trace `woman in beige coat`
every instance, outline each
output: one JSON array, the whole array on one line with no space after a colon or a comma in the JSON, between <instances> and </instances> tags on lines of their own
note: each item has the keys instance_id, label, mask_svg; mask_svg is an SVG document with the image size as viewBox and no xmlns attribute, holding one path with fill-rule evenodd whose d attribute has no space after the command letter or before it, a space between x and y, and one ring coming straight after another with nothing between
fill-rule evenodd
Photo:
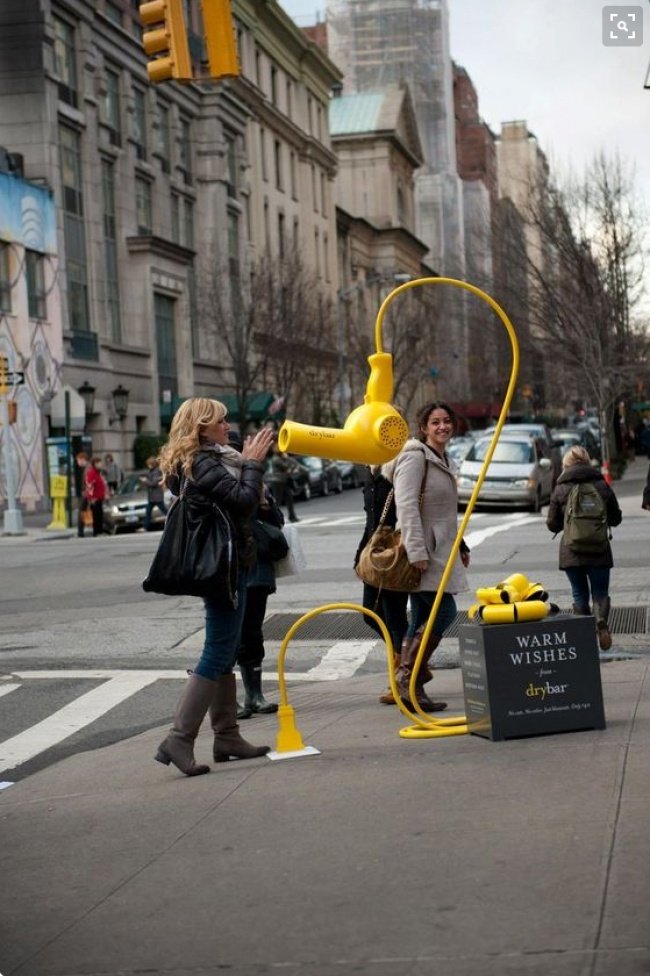
<instances>
[{"instance_id":1,"label":"woman in beige coat","mask_svg":"<svg viewBox=\"0 0 650 976\"><path fill-rule=\"evenodd\" d=\"M444 449L455 430L455 415L447 404L435 400L422 407L416 417L418 433L416 438L409 439L396 460L392 476L398 521L409 562L423 571L418 591L411 593L411 618L409 634L413 638L403 650L397 681L402 700L409 706L409 680L419 647L417 631L426 624L458 529L456 477ZM420 669L422 675L432 654L457 612L454 594L467 588L464 567L469 566L469 550L463 541L460 548L460 555L447 582ZM446 709L446 703L431 701L425 694L422 681L418 680L417 703L425 712Z\"/></svg>"}]
</instances>

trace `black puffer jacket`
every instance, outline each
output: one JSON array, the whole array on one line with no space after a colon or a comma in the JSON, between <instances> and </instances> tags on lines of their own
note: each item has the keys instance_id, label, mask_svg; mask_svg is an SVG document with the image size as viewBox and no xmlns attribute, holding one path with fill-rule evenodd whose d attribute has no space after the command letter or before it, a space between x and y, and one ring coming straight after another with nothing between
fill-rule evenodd
<instances>
[{"instance_id":1,"label":"black puffer jacket","mask_svg":"<svg viewBox=\"0 0 650 976\"><path fill-rule=\"evenodd\" d=\"M371 537L377 527L388 496L393 487L390 481L382 475L380 468L372 469L368 467L363 487L364 510L366 514L366 524L355 556L353 566L357 565L362 550ZM392 528L396 525L396 511L394 498L389 507L384 524Z\"/></svg>"},{"instance_id":2,"label":"black puffer jacket","mask_svg":"<svg viewBox=\"0 0 650 976\"><path fill-rule=\"evenodd\" d=\"M234 477L226 468L220 459L220 453L205 447L195 457L192 470L192 477L186 488L188 497L200 504L201 499L207 498L218 503L221 508L228 514L235 529L237 540L237 550L240 567L249 567L254 563L256 556L255 546L249 520L259 505L264 466L262 462L251 460L244 460L240 480ZM167 478L168 486L173 495L179 495L181 484L180 475L173 475Z\"/></svg>"},{"instance_id":3,"label":"black puffer jacket","mask_svg":"<svg viewBox=\"0 0 650 976\"><path fill-rule=\"evenodd\" d=\"M574 485L581 482L593 482L606 503L607 519L609 527L618 526L622 520L622 514L613 490L607 485L602 476L596 469L586 464L577 464L565 469L559 477L551 498L547 518L547 526L552 533L563 532L565 510L569 494ZM572 551L561 540L559 554L559 569L563 569L585 566L591 566L603 568L612 568L613 562L611 547L608 542L607 549L601 554L579 554Z\"/></svg>"}]
</instances>

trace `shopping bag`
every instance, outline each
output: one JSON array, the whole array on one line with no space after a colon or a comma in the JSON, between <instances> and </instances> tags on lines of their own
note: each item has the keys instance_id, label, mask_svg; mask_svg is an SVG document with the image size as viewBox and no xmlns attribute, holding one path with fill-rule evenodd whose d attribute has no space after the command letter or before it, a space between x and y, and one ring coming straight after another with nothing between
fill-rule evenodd
<instances>
[{"instance_id":1,"label":"shopping bag","mask_svg":"<svg viewBox=\"0 0 650 976\"><path fill-rule=\"evenodd\" d=\"M303 571L307 566L307 562L299 532L296 526L292 524L286 524L282 529L289 546L289 550L286 556L282 559L274 563L274 571L276 577L295 575Z\"/></svg>"}]
</instances>

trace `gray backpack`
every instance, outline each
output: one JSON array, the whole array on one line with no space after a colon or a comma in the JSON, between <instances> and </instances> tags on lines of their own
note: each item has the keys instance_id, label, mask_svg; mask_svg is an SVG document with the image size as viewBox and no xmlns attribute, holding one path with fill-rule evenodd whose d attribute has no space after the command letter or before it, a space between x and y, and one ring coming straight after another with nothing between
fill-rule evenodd
<instances>
[{"instance_id":1,"label":"gray backpack","mask_svg":"<svg viewBox=\"0 0 650 976\"><path fill-rule=\"evenodd\" d=\"M582 482L573 486L569 494L565 510L563 542L572 551L578 554L603 554L608 547L608 529L606 503L599 491L592 482Z\"/></svg>"}]
</instances>

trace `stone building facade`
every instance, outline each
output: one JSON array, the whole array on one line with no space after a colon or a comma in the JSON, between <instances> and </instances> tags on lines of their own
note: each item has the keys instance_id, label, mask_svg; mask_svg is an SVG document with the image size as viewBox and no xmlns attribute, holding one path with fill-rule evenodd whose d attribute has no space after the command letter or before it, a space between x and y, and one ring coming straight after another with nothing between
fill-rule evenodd
<instances>
[{"instance_id":1,"label":"stone building facade","mask_svg":"<svg viewBox=\"0 0 650 976\"><path fill-rule=\"evenodd\" d=\"M51 190L55 206L63 328L62 383L94 388L94 407L85 424L97 453L112 452L125 469L132 465L134 437L164 430L179 400L192 394L225 395L234 387L232 369L218 335L201 320L201 271L210 254L225 255L244 286L247 267L256 256L277 255L290 240L298 243L304 261L315 270L324 290L337 294L336 223L332 193L336 165L327 130L327 96L340 75L325 55L293 23L275 0L235 0L234 11L243 75L232 81L148 84L137 3L132 0L9 0L0 5L0 144L23 157L26 178ZM197 4L187 5L190 48L198 75L203 51ZM121 387L129 392L127 415L119 418L114 408L113 391Z\"/></svg>"}]
</instances>

